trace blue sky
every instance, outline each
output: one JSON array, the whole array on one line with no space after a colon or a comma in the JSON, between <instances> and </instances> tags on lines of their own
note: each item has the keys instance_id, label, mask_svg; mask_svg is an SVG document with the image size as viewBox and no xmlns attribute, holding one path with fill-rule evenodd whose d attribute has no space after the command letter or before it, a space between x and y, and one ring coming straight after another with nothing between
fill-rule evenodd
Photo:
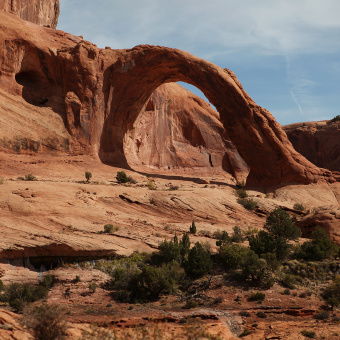
<instances>
[{"instance_id":1,"label":"blue sky","mask_svg":"<svg viewBox=\"0 0 340 340\"><path fill-rule=\"evenodd\" d=\"M269 110L280 124L328 119L340 114L339 104L340 94L340 0L334 0L203 0L60 0L61 12L57 28L76 35L80 35L102 48L109 46L114 49L129 48L139 44L148 44L159 45L182 49L234 72L246 90L256 103ZM199 95L199 90L194 88L193 92Z\"/></svg>"}]
</instances>

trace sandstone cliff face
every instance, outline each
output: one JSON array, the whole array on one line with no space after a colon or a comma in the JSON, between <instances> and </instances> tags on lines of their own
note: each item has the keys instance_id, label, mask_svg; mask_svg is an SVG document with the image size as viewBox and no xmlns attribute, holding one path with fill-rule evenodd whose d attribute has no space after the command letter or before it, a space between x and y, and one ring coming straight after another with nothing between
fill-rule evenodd
<instances>
[{"instance_id":1,"label":"sandstone cliff face","mask_svg":"<svg viewBox=\"0 0 340 340\"><path fill-rule=\"evenodd\" d=\"M22 19L37 24L41 26L48 26L52 28L56 28L60 11L59 0L0 0L0 9L16 15Z\"/></svg>"},{"instance_id":2,"label":"sandstone cliff face","mask_svg":"<svg viewBox=\"0 0 340 340\"><path fill-rule=\"evenodd\" d=\"M104 163L127 167L142 164L164 166L171 159L161 160L164 151L153 153L143 148L138 151L141 133L137 126L143 123L143 115L148 109L148 104L154 105L155 121L159 120L165 106L155 99L150 99L156 89L163 84L179 81L191 83L203 91L212 104L217 108L223 128L217 124L213 113L197 113L191 130L184 124L192 124L194 115L190 108L182 115L177 104L173 108L179 112L171 118L178 132L175 139L179 142L188 141L196 150L187 163L191 166L196 162L194 154L205 144L214 149L222 140L225 145L204 156L205 150L198 158L201 165L209 163L209 167L221 167L220 159L227 169L240 169L233 172L243 174L245 169L250 168L247 183L253 185L275 185L292 182L309 183L321 180L335 181L333 174L315 166L295 151L281 127L269 112L255 104L244 90L233 73L183 51L158 46L138 46L129 50L98 49L95 45L63 32L31 25L1 10L0 15L0 46L5 46L0 51L0 86L6 106L2 113L7 126L0 138L2 142L2 147L8 150L35 152L37 147L32 141L38 139L42 148L75 154L84 153L98 155ZM177 142L176 163L172 160L170 165L183 164L184 151ZM220 136L208 137L208 125L212 122L214 126L213 131L218 131ZM13 142L9 139L10 135L7 130L17 131L19 140ZM223 160L222 151L229 149L227 160ZM29 125L34 127L33 131L25 128ZM28 130L32 136L24 137ZM51 119L59 124L49 124ZM16 106L26 108L24 112ZM10 113L11 109L17 121Z\"/></svg>"},{"instance_id":3,"label":"sandstone cliff face","mask_svg":"<svg viewBox=\"0 0 340 340\"><path fill-rule=\"evenodd\" d=\"M329 123L325 120L320 122L311 122L292 124L283 127L286 132L288 137L295 149L315 165L334 171L340 171L340 122Z\"/></svg>"}]
</instances>

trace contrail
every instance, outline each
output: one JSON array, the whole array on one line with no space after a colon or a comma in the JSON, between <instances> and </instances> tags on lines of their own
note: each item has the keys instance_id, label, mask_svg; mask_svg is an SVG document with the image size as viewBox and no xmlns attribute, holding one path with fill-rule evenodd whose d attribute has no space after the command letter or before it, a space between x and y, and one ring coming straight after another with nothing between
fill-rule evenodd
<instances>
[{"instance_id":1,"label":"contrail","mask_svg":"<svg viewBox=\"0 0 340 340\"><path fill-rule=\"evenodd\" d=\"M289 89L290 91L291 96L293 100L297 105L302 116L303 115L304 117L304 113L300 104L294 93L291 89Z\"/></svg>"}]
</instances>

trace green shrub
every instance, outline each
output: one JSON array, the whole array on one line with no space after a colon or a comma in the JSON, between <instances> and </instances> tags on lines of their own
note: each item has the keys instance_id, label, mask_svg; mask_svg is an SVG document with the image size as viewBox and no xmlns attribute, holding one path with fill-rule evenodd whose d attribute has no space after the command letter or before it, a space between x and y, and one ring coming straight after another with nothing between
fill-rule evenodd
<instances>
[{"instance_id":1,"label":"green shrub","mask_svg":"<svg viewBox=\"0 0 340 340\"><path fill-rule=\"evenodd\" d=\"M63 297L66 298L70 298L71 296L71 292L70 287L67 287L63 294Z\"/></svg>"},{"instance_id":2,"label":"green shrub","mask_svg":"<svg viewBox=\"0 0 340 340\"><path fill-rule=\"evenodd\" d=\"M53 287L54 283L54 277L52 275L48 274L44 277L44 279L42 283L43 286L48 289L52 287Z\"/></svg>"},{"instance_id":3,"label":"green shrub","mask_svg":"<svg viewBox=\"0 0 340 340\"><path fill-rule=\"evenodd\" d=\"M251 211L256 209L257 208L257 204L252 198L248 198L242 199L244 198L240 198L236 201L240 204L246 209Z\"/></svg>"},{"instance_id":4,"label":"green shrub","mask_svg":"<svg viewBox=\"0 0 340 340\"><path fill-rule=\"evenodd\" d=\"M267 316L264 312L260 311L256 313L257 317L262 318L267 318Z\"/></svg>"},{"instance_id":5,"label":"green shrub","mask_svg":"<svg viewBox=\"0 0 340 340\"><path fill-rule=\"evenodd\" d=\"M281 209L276 209L271 212L266 221L264 228L269 235L272 239L273 245L273 251L266 251L269 252L274 252L278 260L282 260L286 258L290 252L291 246L289 243L290 240L294 240L298 239L301 235L301 230L296 226L294 224L287 213Z\"/></svg>"},{"instance_id":6,"label":"green shrub","mask_svg":"<svg viewBox=\"0 0 340 340\"><path fill-rule=\"evenodd\" d=\"M98 286L99 285L95 282L91 282L88 287L90 292L93 293L95 292Z\"/></svg>"},{"instance_id":7,"label":"green shrub","mask_svg":"<svg viewBox=\"0 0 340 340\"><path fill-rule=\"evenodd\" d=\"M113 295L119 302L134 302L138 301L142 302L153 301L157 300L161 294L168 294L176 291L179 285L184 282L184 271L177 262L164 264L159 269L148 265L143 267L140 271L137 267L133 268L126 268L120 267L115 270L113 274L113 278L112 287L115 291Z\"/></svg>"},{"instance_id":8,"label":"green shrub","mask_svg":"<svg viewBox=\"0 0 340 340\"><path fill-rule=\"evenodd\" d=\"M104 226L104 233L112 233L114 229L114 226L111 224L107 224L105 225Z\"/></svg>"},{"instance_id":9,"label":"green shrub","mask_svg":"<svg viewBox=\"0 0 340 340\"><path fill-rule=\"evenodd\" d=\"M132 178L128 177L124 171L119 171L121 172L117 172L116 179L118 183L126 183L130 181L131 179Z\"/></svg>"},{"instance_id":10,"label":"green shrub","mask_svg":"<svg viewBox=\"0 0 340 340\"><path fill-rule=\"evenodd\" d=\"M302 204L296 203L295 205L294 203L293 209L300 211L304 211L305 209L305 208Z\"/></svg>"},{"instance_id":11,"label":"green shrub","mask_svg":"<svg viewBox=\"0 0 340 340\"><path fill-rule=\"evenodd\" d=\"M194 299L191 299L187 300L187 301L184 307L182 308L189 309L190 309L198 307L198 305L197 301L193 300Z\"/></svg>"},{"instance_id":12,"label":"green shrub","mask_svg":"<svg viewBox=\"0 0 340 340\"><path fill-rule=\"evenodd\" d=\"M275 282L272 276L272 271L269 269L265 260L258 257L253 251L249 250L245 255L245 256L241 261L241 277L245 280L249 279L252 283L265 289L269 289L273 286Z\"/></svg>"},{"instance_id":13,"label":"green shrub","mask_svg":"<svg viewBox=\"0 0 340 340\"><path fill-rule=\"evenodd\" d=\"M337 255L339 251L339 247L335 244L332 241L327 233L323 228L317 227L312 234L312 240L304 243L301 246L295 253L296 258L301 258L308 261L321 261L325 259L330 259Z\"/></svg>"},{"instance_id":14,"label":"green shrub","mask_svg":"<svg viewBox=\"0 0 340 340\"><path fill-rule=\"evenodd\" d=\"M267 253L274 253L276 247L274 238L267 232L263 230L262 230L256 235L254 235L249 238L249 243L250 249L254 251L256 254L260 256Z\"/></svg>"},{"instance_id":15,"label":"green shrub","mask_svg":"<svg viewBox=\"0 0 340 340\"><path fill-rule=\"evenodd\" d=\"M25 174L25 181L36 181L36 177L31 174L27 174L26 176Z\"/></svg>"},{"instance_id":16,"label":"green shrub","mask_svg":"<svg viewBox=\"0 0 340 340\"><path fill-rule=\"evenodd\" d=\"M157 265L164 263L168 263L175 262L183 263L187 258L190 248L190 240L188 234L184 233L180 242L178 240L177 235L175 235L174 239L169 241L165 240L160 243L159 247L159 251L152 253L151 262Z\"/></svg>"},{"instance_id":17,"label":"green shrub","mask_svg":"<svg viewBox=\"0 0 340 340\"><path fill-rule=\"evenodd\" d=\"M80 276L76 275L75 279L73 281L74 283L78 283L81 282Z\"/></svg>"},{"instance_id":18,"label":"green shrub","mask_svg":"<svg viewBox=\"0 0 340 340\"><path fill-rule=\"evenodd\" d=\"M246 257L249 251L251 251L250 249L241 245L237 244L229 244L231 245L226 245L221 248L219 252L219 256L221 260L221 262L223 266L226 270L232 270L237 269L242 267L243 263L243 261Z\"/></svg>"},{"instance_id":19,"label":"green shrub","mask_svg":"<svg viewBox=\"0 0 340 340\"><path fill-rule=\"evenodd\" d=\"M324 300L327 304L331 306L331 309L340 305L340 276L338 276L334 279L333 283L327 286L324 291L321 295Z\"/></svg>"},{"instance_id":20,"label":"green shrub","mask_svg":"<svg viewBox=\"0 0 340 340\"><path fill-rule=\"evenodd\" d=\"M151 180L149 180L147 184L148 189L151 190L156 190L156 188L154 182Z\"/></svg>"},{"instance_id":21,"label":"green shrub","mask_svg":"<svg viewBox=\"0 0 340 340\"><path fill-rule=\"evenodd\" d=\"M306 330L302 330L301 333L302 335L308 338L316 338L316 333L313 331Z\"/></svg>"},{"instance_id":22,"label":"green shrub","mask_svg":"<svg viewBox=\"0 0 340 340\"><path fill-rule=\"evenodd\" d=\"M219 231L214 233L214 238L217 238L216 245L220 247L220 248L226 245L231 243L231 239L228 234L227 231L223 230L225 231L221 232Z\"/></svg>"},{"instance_id":23,"label":"green shrub","mask_svg":"<svg viewBox=\"0 0 340 340\"><path fill-rule=\"evenodd\" d=\"M332 123L340 121L340 115L335 116L333 119L332 119L327 122L328 125Z\"/></svg>"},{"instance_id":24,"label":"green shrub","mask_svg":"<svg viewBox=\"0 0 340 340\"><path fill-rule=\"evenodd\" d=\"M329 312L325 311L320 311L314 315L314 318L320 320L327 320L331 317L330 316Z\"/></svg>"},{"instance_id":25,"label":"green shrub","mask_svg":"<svg viewBox=\"0 0 340 340\"><path fill-rule=\"evenodd\" d=\"M21 312L25 305L29 303L34 302L47 297L48 293L48 289L42 285L36 286L29 284L24 284L14 283L5 287L4 293L2 296L2 300L9 303L10 307L12 307L15 312Z\"/></svg>"},{"instance_id":26,"label":"green shrub","mask_svg":"<svg viewBox=\"0 0 340 340\"><path fill-rule=\"evenodd\" d=\"M286 288L282 293L282 295L290 295L291 294L290 289Z\"/></svg>"},{"instance_id":27,"label":"green shrub","mask_svg":"<svg viewBox=\"0 0 340 340\"><path fill-rule=\"evenodd\" d=\"M219 304L223 302L223 298L220 296L218 297L216 297L213 301L214 304Z\"/></svg>"},{"instance_id":28,"label":"green shrub","mask_svg":"<svg viewBox=\"0 0 340 340\"><path fill-rule=\"evenodd\" d=\"M236 187L240 189L241 189L245 186L245 182L243 181L237 181L236 183Z\"/></svg>"},{"instance_id":29,"label":"green shrub","mask_svg":"<svg viewBox=\"0 0 340 340\"><path fill-rule=\"evenodd\" d=\"M287 288L290 289L294 289L296 284L297 284L297 277L295 275L289 274L284 274L282 278L281 278L279 282L282 286Z\"/></svg>"},{"instance_id":30,"label":"green shrub","mask_svg":"<svg viewBox=\"0 0 340 340\"><path fill-rule=\"evenodd\" d=\"M184 263L184 269L187 275L192 278L196 279L201 277L208 273L211 269L212 265L212 261L209 252L205 250L201 243L196 242L195 246L189 251L187 260Z\"/></svg>"},{"instance_id":31,"label":"green shrub","mask_svg":"<svg viewBox=\"0 0 340 340\"><path fill-rule=\"evenodd\" d=\"M189 228L189 232L192 234L196 234L197 231L196 226L194 221L192 221L192 223L190 227Z\"/></svg>"},{"instance_id":32,"label":"green shrub","mask_svg":"<svg viewBox=\"0 0 340 340\"><path fill-rule=\"evenodd\" d=\"M248 196L247 192L243 189L240 189L236 190L236 193L238 197L243 199L247 197L248 197Z\"/></svg>"},{"instance_id":33,"label":"green shrub","mask_svg":"<svg viewBox=\"0 0 340 340\"><path fill-rule=\"evenodd\" d=\"M243 332L239 335L239 337L243 337L251 334L252 332L252 331L246 328L245 328Z\"/></svg>"},{"instance_id":34,"label":"green shrub","mask_svg":"<svg viewBox=\"0 0 340 340\"><path fill-rule=\"evenodd\" d=\"M86 181L89 182L92 177L92 173L88 171L86 171L85 174Z\"/></svg>"},{"instance_id":35,"label":"green shrub","mask_svg":"<svg viewBox=\"0 0 340 340\"><path fill-rule=\"evenodd\" d=\"M160 261L160 263L167 263L175 261L181 262L180 246L178 242L163 240L159 246L159 252L157 252L157 256L159 257Z\"/></svg>"},{"instance_id":36,"label":"green shrub","mask_svg":"<svg viewBox=\"0 0 340 340\"><path fill-rule=\"evenodd\" d=\"M265 253L260 257L266 260L268 268L273 272L274 272L280 267L281 263L276 259L276 255L273 253Z\"/></svg>"},{"instance_id":37,"label":"green shrub","mask_svg":"<svg viewBox=\"0 0 340 340\"><path fill-rule=\"evenodd\" d=\"M182 262L183 262L186 260L189 253L191 243L190 242L189 235L186 233L184 233L180 242L180 251Z\"/></svg>"},{"instance_id":38,"label":"green shrub","mask_svg":"<svg viewBox=\"0 0 340 340\"><path fill-rule=\"evenodd\" d=\"M231 237L231 241L236 243L240 243L244 241L244 240L241 229L237 226L236 226L234 227L233 228L233 233Z\"/></svg>"},{"instance_id":39,"label":"green shrub","mask_svg":"<svg viewBox=\"0 0 340 340\"><path fill-rule=\"evenodd\" d=\"M257 301L261 302L264 301L265 297L265 293L259 292L254 292L249 296L248 296L247 300L250 301Z\"/></svg>"},{"instance_id":40,"label":"green shrub","mask_svg":"<svg viewBox=\"0 0 340 340\"><path fill-rule=\"evenodd\" d=\"M242 311L238 313L240 314L239 315L243 317L249 317L252 315L247 311Z\"/></svg>"},{"instance_id":41,"label":"green shrub","mask_svg":"<svg viewBox=\"0 0 340 340\"><path fill-rule=\"evenodd\" d=\"M23 319L21 321L24 326L31 331L35 339L40 340L52 340L63 339L66 337L67 325L64 319L64 309L57 305L46 304L42 304L37 306L32 307L30 306L24 309Z\"/></svg>"},{"instance_id":42,"label":"green shrub","mask_svg":"<svg viewBox=\"0 0 340 340\"><path fill-rule=\"evenodd\" d=\"M0 292L4 291L5 289L5 287L2 280L0 280Z\"/></svg>"},{"instance_id":43,"label":"green shrub","mask_svg":"<svg viewBox=\"0 0 340 340\"><path fill-rule=\"evenodd\" d=\"M170 289L169 281L165 274L163 270L159 268L155 268L151 266L146 266L142 268L142 272L131 279L129 287L131 291L131 295L132 301L150 301L157 300L161 294L169 291Z\"/></svg>"}]
</instances>

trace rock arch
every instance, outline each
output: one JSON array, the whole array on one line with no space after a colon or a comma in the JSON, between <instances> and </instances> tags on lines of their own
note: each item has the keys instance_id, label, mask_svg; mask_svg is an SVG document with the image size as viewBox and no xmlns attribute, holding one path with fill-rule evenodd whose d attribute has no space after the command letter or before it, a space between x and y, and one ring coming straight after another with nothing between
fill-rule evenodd
<instances>
[{"instance_id":1,"label":"rock arch","mask_svg":"<svg viewBox=\"0 0 340 340\"><path fill-rule=\"evenodd\" d=\"M318 181L324 177L331 177L331 173L318 168L295 151L281 127L268 111L258 106L243 89L232 72L221 68L211 63L180 50L157 46L141 45L129 50L122 50L116 62L105 71L111 90L111 106L103 128L100 144L99 155L103 162L127 165L126 156L124 152L124 139L133 138L134 125L142 108L146 105L151 94L160 85L169 82L183 81L193 85L200 89L219 112L224 127L240 154L250 167L250 171L247 181L248 185L277 185L290 182L309 183Z\"/></svg>"}]
</instances>

